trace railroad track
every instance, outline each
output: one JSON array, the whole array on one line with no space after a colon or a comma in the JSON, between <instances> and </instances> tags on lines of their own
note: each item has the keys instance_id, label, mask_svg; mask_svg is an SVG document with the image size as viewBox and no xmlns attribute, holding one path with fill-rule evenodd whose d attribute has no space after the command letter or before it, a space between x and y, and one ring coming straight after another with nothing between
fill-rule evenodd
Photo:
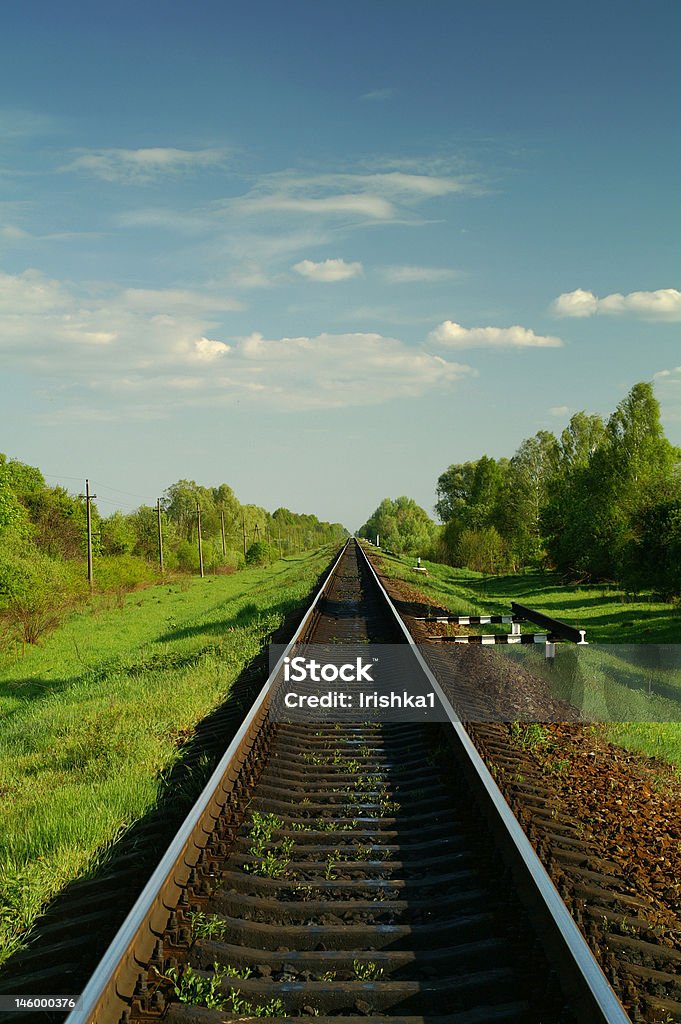
<instances>
[{"instance_id":1,"label":"railroad track","mask_svg":"<svg viewBox=\"0 0 681 1024\"><path fill-rule=\"evenodd\" d=\"M411 722L329 722L310 725L271 721L267 683L201 796L90 981L68 1023L165 1020L185 1024L218 1024L229 1019L343 1017L348 1023L371 1016L412 1024L483 1024L487 1022L625 1022L629 1020L455 715L448 726ZM356 542L349 542L291 643L409 643L407 632ZM429 671L416 652L415 671Z\"/></svg>"}]
</instances>

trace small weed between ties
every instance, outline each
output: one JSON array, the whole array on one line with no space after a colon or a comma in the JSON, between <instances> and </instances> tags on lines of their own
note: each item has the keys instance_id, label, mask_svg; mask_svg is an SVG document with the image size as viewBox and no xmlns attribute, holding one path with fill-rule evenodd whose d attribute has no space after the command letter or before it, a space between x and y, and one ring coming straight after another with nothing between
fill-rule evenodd
<instances>
[{"instance_id":1,"label":"small weed between ties","mask_svg":"<svg viewBox=\"0 0 681 1024\"><path fill-rule=\"evenodd\" d=\"M225 969L227 977L236 977L245 980L251 976L253 972L249 967L240 968L229 965L226 965Z\"/></svg>"},{"instance_id":2,"label":"small weed between ties","mask_svg":"<svg viewBox=\"0 0 681 1024\"><path fill-rule=\"evenodd\" d=\"M167 976L174 984L174 991L180 1002L196 1006L202 1006L213 1009L224 1009L226 1005L226 999L221 990L221 982L227 975L227 969L214 962L214 974L211 978L197 974L189 964L181 971L176 968L169 968Z\"/></svg>"},{"instance_id":3,"label":"small weed between ties","mask_svg":"<svg viewBox=\"0 0 681 1024\"><path fill-rule=\"evenodd\" d=\"M361 981L377 981L383 974L383 969L378 967L375 962L370 962L364 963L356 959L353 963L353 970L356 978Z\"/></svg>"},{"instance_id":4,"label":"small weed between ties","mask_svg":"<svg viewBox=\"0 0 681 1024\"><path fill-rule=\"evenodd\" d=\"M390 814L393 814L399 810L401 806L400 802L395 801L390 798L385 796L381 796L379 806L382 816L386 816Z\"/></svg>"},{"instance_id":5,"label":"small weed between ties","mask_svg":"<svg viewBox=\"0 0 681 1024\"><path fill-rule=\"evenodd\" d=\"M522 749L533 750L545 745L549 742L549 734L547 728L536 722L532 722L523 726L518 720L511 722L510 728L512 741Z\"/></svg>"},{"instance_id":6,"label":"small weed between ties","mask_svg":"<svg viewBox=\"0 0 681 1024\"><path fill-rule=\"evenodd\" d=\"M197 938L216 938L220 939L224 938L227 930L227 923L216 915L207 915L202 912L193 912L188 915L194 936Z\"/></svg>"},{"instance_id":7,"label":"small weed between ties","mask_svg":"<svg viewBox=\"0 0 681 1024\"><path fill-rule=\"evenodd\" d=\"M325 880L333 880L337 877L334 871L335 863L340 860L340 850L335 850L334 852L328 855L325 864Z\"/></svg>"},{"instance_id":8,"label":"small weed between ties","mask_svg":"<svg viewBox=\"0 0 681 1024\"><path fill-rule=\"evenodd\" d=\"M228 998L221 1008L243 1016L260 1017L284 1017L288 1016L283 1003L280 998L274 998L265 1004L255 1004L242 997L239 990L231 989Z\"/></svg>"},{"instance_id":9,"label":"small weed between ties","mask_svg":"<svg viewBox=\"0 0 681 1024\"><path fill-rule=\"evenodd\" d=\"M266 849L271 842L275 831L283 827L285 820L274 814L261 814L255 811L252 816L251 829L249 835L251 842L248 853L255 858L259 858L258 862L243 865L244 871L261 876L275 879L281 877L290 862L295 840L288 838L284 839L270 849Z\"/></svg>"}]
</instances>

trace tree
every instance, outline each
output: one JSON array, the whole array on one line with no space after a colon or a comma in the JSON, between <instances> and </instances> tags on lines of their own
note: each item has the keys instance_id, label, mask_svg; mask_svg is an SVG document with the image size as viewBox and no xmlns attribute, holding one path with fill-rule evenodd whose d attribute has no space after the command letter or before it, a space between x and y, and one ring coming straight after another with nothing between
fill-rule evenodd
<instances>
[{"instance_id":1,"label":"tree","mask_svg":"<svg viewBox=\"0 0 681 1024\"><path fill-rule=\"evenodd\" d=\"M513 537L513 545L522 564L538 560L543 552L543 541L541 529L541 514L547 499L551 477L555 474L558 460L558 445L554 435L546 431L541 431L522 443L511 460L508 493L508 507L513 513L509 531Z\"/></svg>"},{"instance_id":2,"label":"tree","mask_svg":"<svg viewBox=\"0 0 681 1024\"><path fill-rule=\"evenodd\" d=\"M130 516L126 516L117 510L112 515L101 521L100 531L101 543L101 554L106 555L120 555L132 552L137 542L134 519Z\"/></svg>"},{"instance_id":3,"label":"tree","mask_svg":"<svg viewBox=\"0 0 681 1024\"><path fill-rule=\"evenodd\" d=\"M394 500L387 498L382 501L378 507L358 532L358 536L373 540L379 535L381 545L397 553L411 553L415 555L425 553L431 547L437 536L437 527L424 510L412 499L406 496L401 496Z\"/></svg>"}]
</instances>

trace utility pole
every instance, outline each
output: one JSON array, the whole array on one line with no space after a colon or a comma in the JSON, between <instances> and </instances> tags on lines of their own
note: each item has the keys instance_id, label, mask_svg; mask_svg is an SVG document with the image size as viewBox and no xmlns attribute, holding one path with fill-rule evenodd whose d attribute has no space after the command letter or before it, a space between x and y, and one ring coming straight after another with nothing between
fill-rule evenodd
<instances>
[{"instance_id":1,"label":"utility pole","mask_svg":"<svg viewBox=\"0 0 681 1024\"><path fill-rule=\"evenodd\" d=\"M204 571L202 547L201 526L201 512L199 503L197 503L197 523L198 545L200 575L202 579L204 576Z\"/></svg>"},{"instance_id":2,"label":"utility pole","mask_svg":"<svg viewBox=\"0 0 681 1024\"><path fill-rule=\"evenodd\" d=\"M279 527L278 535L279 555L280 559L284 558L283 557L282 550L282 545L281 530Z\"/></svg>"},{"instance_id":3,"label":"utility pole","mask_svg":"<svg viewBox=\"0 0 681 1024\"><path fill-rule=\"evenodd\" d=\"M224 510L221 510L220 513L221 529L222 549L223 557L227 556L226 555L226 546L225 531Z\"/></svg>"},{"instance_id":4,"label":"utility pole","mask_svg":"<svg viewBox=\"0 0 681 1024\"><path fill-rule=\"evenodd\" d=\"M259 536L259 524L256 522L254 530L254 542L259 541L260 537Z\"/></svg>"},{"instance_id":5,"label":"utility pole","mask_svg":"<svg viewBox=\"0 0 681 1024\"><path fill-rule=\"evenodd\" d=\"M164 571L163 543L162 526L162 516L160 499L157 499L157 516L158 538L159 564L162 575Z\"/></svg>"},{"instance_id":6,"label":"utility pole","mask_svg":"<svg viewBox=\"0 0 681 1024\"><path fill-rule=\"evenodd\" d=\"M245 515L242 515L242 521L243 543L243 548L244 558L246 557L247 551L247 541L245 519Z\"/></svg>"},{"instance_id":7,"label":"utility pole","mask_svg":"<svg viewBox=\"0 0 681 1024\"><path fill-rule=\"evenodd\" d=\"M93 587L93 561L92 538L91 501L97 496L90 493L89 484L89 480L86 478L85 494L78 496L86 499L87 544L87 568L88 582L91 590Z\"/></svg>"},{"instance_id":8,"label":"utility pole","mask_svg":"<svg viewBox=\"0 0 681 1024\"><path fill-rule=\"evenodd\" d=\"M271 553L271 538L270 529L268 525L266 531L268 551L268 561L271 565L272 558Z\"/></svg>"}]
</instances>

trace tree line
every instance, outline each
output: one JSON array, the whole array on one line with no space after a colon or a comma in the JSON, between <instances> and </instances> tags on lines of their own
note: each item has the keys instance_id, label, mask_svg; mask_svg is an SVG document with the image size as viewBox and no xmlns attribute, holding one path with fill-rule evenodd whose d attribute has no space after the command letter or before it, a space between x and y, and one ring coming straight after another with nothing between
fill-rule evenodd
<instances>
[{"instance_id":1,"label":"tree line","mask_svg":"<svg viewBox=\"0 0 681 1024\"><path fill-rule=\"evenodd\" d=\"M380 523L386 545L397 552L406 551L487 573L502 573L539 565L555 569L568 578L610 580L634 592L649 588L667 597L681 594L681 451L666 439L651 383L637 383L607 420L578 411L559 436L544 430L523 441L512 457L495 459L485 455L474 461L452 464L437 478L435 510L442 524L439 528L413 501L407 519L422 523L416 540L400 527L399 517L385 500L359 532L372 540ZM411 499L397 499L403 510Z\"/></svg>"},{"instance_id":2,"label":"tree line","mask_svg":"<svg viewBox=\"0 0 681 1024\"><path fill-rule=\"evenodd\" d=\"M194 481L181 480L167 488L157 506L142 505L130 513L101 514L94 499L90 504L95 588L121 592L160 577L159 514L165 571L191 574L199 569L198 530L199 508L203 564L207 572L229 572L248 564L263 564L277 558L342 540L348 533L340 523L321 522L315 515L295 513L281 506L273 514L254 504L241 504L228 484L205 488ZM39 469L0 454L0 619L29 643L56 623L67 605L88 595L89 589L85 569L87 546L87 505L84 496L71 494L62 486L49 486Z\"/></svg>"}]
</instances>

